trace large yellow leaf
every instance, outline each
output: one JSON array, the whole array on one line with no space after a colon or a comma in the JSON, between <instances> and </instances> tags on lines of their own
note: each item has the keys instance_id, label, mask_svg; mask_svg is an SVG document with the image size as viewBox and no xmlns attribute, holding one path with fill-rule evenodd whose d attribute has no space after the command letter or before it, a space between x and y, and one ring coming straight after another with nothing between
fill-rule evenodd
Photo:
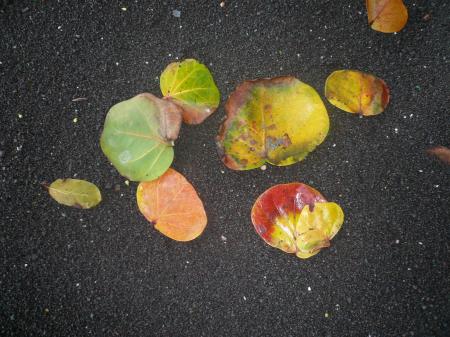
<instances>
[{"instance_id":1,"label":"large yellow leaf","mask_svg":"<svg viewBox=\"0 0 450 337\"><path fill-rule=\"evenodd\" d=\"M326 138L329 127L329 118L325 107L320 97L313 88L293 77L278 77L278 78L247 81L240 85L229 97L225 107L227 118L222 125L217 139L220 153L222 154L222 160L229 168L237 170L246 170L259 167L266 162L280 166L289 165L301 160Z\"/></svg>"}]
</instances>

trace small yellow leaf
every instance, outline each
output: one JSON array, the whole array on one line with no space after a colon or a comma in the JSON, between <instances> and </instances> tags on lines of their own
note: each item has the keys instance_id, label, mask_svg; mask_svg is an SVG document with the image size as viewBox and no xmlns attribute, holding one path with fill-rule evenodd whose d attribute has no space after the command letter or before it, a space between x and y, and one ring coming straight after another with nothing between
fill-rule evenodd
<instances>
[{"instance_id":1,"label":"small yellow leaf","mask_svg":"<svg viewBox=\"0 0 450 337\"><path fill-rule=\"evenodd\" d=\"M354 70L339 70L334 72L326 79L325 90L325 95L331 104L347 112L356 113L366 116L371 116L379 114L384 111L389 102L389 89L383 80L370 74Z\"/></svg>"},{"instance_id":2,"label":"small yellow leaf","mask_svg":"<svg viewBox=\"0 0 450 337\"><path fill-rule=\"evenodd\" d=\"M102 199L101 194L97 186L85 180L71 179L56 179L48 188L50 196L59 203L68 206L86 209L96 206Z\"/></svg>"}]
</instances>

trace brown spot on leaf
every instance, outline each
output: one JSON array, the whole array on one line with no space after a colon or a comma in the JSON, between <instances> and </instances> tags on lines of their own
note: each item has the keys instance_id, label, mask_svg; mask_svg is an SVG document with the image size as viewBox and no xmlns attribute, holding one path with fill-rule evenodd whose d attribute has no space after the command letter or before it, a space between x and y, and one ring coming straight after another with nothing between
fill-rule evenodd
<instances>
[{"instance_id":1,"label":"brown spot on leaf","mask_svg":"<svg viewBox=\"0 0 450 337\"><path fill-rule=\"evenodd\" d=\"M244 141L248 140L249 136L248 134L242 134L237 138L242 140Z\"/></svg>"},{"instance_id":2,"label":"brown spot on leaf","mask_svg":"<svg viewBox=\"0 0 450 337\"><path fill-rule=\"evenodd\" d=\"M288 134L286 132L283 137L283 146L286 147L290 146L292 143L292 142Z\"/></svg>"}]
</instances>

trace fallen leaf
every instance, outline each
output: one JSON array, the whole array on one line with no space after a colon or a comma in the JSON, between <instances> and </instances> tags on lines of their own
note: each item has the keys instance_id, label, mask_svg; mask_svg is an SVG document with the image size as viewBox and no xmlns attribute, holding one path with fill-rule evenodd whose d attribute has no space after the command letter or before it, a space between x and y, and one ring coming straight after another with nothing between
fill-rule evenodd
<instances>
[{"instance_id":1,"label":"fallen leaf","mask_svg":"<svg viewBox=\"0 0 450 337\"><path fill-rule=\"evenodd\" d=\"M57 179L49 186L47 186L50 196L59 203L68 206L73 206L73 207L86 209L91 208L99 204L102 199L101 194L97 186L85 180L72 179Z\"/></svg>"},{"instance_id":2,"label":"fallen leaf","mask_svg":"<svg viewBox=\"0 0 450 337\"><path fill-rule=\"evenodd\" d=\"M252 208L251 215L252 222L256 231L266 243L287 253L294 253L300 258L308 258L318 253L322 248L329 247L330 241L337 233L341 227L344 219L343 210L335 203L329 202L316 190L306 184L298 183L290 183L273 186L260 195Z\"/></svg>"},{"instance_id":3,"label":"fallen leaf","mask_svg":"<svg viewBox=\"0 0 450 337\"><path fill-rule=\"evenodd\" d=\"M277 77L277 78L246 81L237 87L227 100L225 107L227 117L221 126L217 141L222 160L227 167L237 170L246 170L260 167L266 162L280 166L290 165L301 160L326 138L329 127L329 118L325 107L320 97L313 88L293 77Z\"/></svg>"},{"instance_id":4,"label":"fallen leaf","mask_svg":"<svg viewBox=\"0 0 450 337\"><path fill-rule=\"evenodd\" d=\"M173 160L173 141L177 138L181 124L181 110L173 103L158 98L148 93L144 93L114 105L107 114L101 139L101 147L104 153L120 173L132 181L147 181L155 179L162 175L170 166Z\"/></svg>"},{"instance_id":5,"label":"fallen leaf","mask_svg":"<svg viewBox=\"0 0 450 337\"><path fill-rule=\"evenodd\" d=\"M441 146L437 146L430 149L427 152L432 155L436 157L443 162L449 165L450 165L450 149L446 148L448 147Z\"/></svg>"},{"instance_id":6,"label":"fallen leaf","mask_svg":"<svg viewBox=\"0 0 450 337\"><path fill-rule=\"evenodd\" d=\"M384 81L370 74L354 70L339 70L334 72L326 79L325 90L325 95L331 104L345 111L353 113L358 113L365 116L371 116L379 114L384 111L389 102L389 89Z\"/></svg>"},{"instance_id":7,"label":"fallen leaf","mask_svg":"<svg viewBox=\"0 0 450 337\"><path fill-rule=\"evenodd\" d=\"M207 223L207 217L204 209L203 204L193 186L187 181L185 177L173 169L170 169L158 179L150 182L141 182L138 187L137 192L137 203L140 211L145 216L147 220L154 224L155 228L164 235L176 241L189 241L198 237L203 231Z\"/></svg>"},{"instance_id":8,"label":"fallen leaf","mask_svg":"<svg viewBox=\"0 0 450 337\"><path fill-rule=\"evenodd\" d=\"M400 31L406 25L408 18L408 12L402 0L366 0L366 4L369 24L374 30L386 33L391 33Z\"/></svg>"},{"instance_id":9,"label":"fallen leaf","mask_svg":"<svg viewBox=\"0 0 450 337\"><path fill-rule=\"evenodd\" d=\"M161 75L160 80L160 87L164 98L173 102L181 107L183 111L183 121L189 124L199 124L216 110L220 102L220 94L211 74L206 66L193 59L188 59L181 62L175 62L168 65Z\"/></svg>"}]
</instances>

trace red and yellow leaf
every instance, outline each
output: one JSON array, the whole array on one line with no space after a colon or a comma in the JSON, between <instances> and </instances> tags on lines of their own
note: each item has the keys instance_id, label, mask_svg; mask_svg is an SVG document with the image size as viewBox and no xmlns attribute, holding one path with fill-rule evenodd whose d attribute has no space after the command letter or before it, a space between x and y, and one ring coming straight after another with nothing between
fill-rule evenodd
<instances>
[{"instance_id":1,"label":"red and yellow leaf","mask_svg":"<svg viewBox=\"0 0 450 337\"><path fill-rule=\"evenodd\" d=\"M352 113L357 113L366 116L371 116L379 114L384 111L389 102L389 89L383 80L370 74L354 70L339 70L334 72L326 79L325 90L325 95L331 104L345 111Z\"/></svg>"},{"instance_id":2,"label":"red and yellow leaf","mask_svg":"<svg viewBox=\"0 0 450 337\"><path fill-rule=\"evenodd\" d=\"M305 184L299 183L292 183L273 186L260 195L253 206L251 214L252 221L256 231L266 243L287 253L294 253L300 258L308 258L318 253L321 249L329 246L331 240L337 233L341 227L344 219L344 215L339 205L328 201L315 189Z\"/></svg>"},{"instance_id":3,"label":"red and yellow leaf","mask_svg":"<svg viewBox=\"0 0 450 337\"><path fill-rule=\"evenodd\" d=\"M400 31L406 25L408 18L408 12L402 0L366 0L366 4L368 16L368 21L372 29L386 33L391 33Z\"/></svg>"},{"instance_id":4,"label":"red and yellow leaf","mask_svg":"<svg viewBox=\"0 0 450 337\"><path fill-rule=\"evenodd\" d=\"M164 235L176 241L189 241L198 237L203 231L207 223L207 217L204 209L203 204L194 188L186 179L183 175L172 169L168 169L161 177L156 180L140 183L137 190L137 203L140 211L155 227L159 231Z\"/></svg>"}]
</instances>

